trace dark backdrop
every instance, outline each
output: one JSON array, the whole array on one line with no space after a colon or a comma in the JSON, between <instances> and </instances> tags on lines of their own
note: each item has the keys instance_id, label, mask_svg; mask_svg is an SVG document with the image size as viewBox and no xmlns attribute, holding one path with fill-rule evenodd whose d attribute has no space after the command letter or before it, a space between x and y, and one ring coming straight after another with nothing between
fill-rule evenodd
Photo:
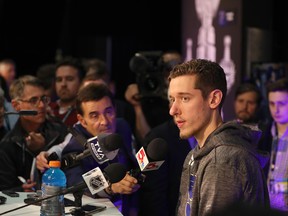
<instances>
[{"instance_id":1,"label":"dark backdrop","mask_svg":"<svg viewBox=\"0 0 288 216\"><path fill-rule=\"evenodd\" d=\"M16 61L18 74L34 74L38 67L42 64L54 62L57 49L61 49L63 55L72 55L78 57L99 57L108 62L112 72L112 78L116 81L119 98L123 95L127 85L134 81L134 75L129 69L129 61L135 52L143 50L163 50L174 49L180 51L181 25L180 5L181 1L148 0L144 1L89 1L81 0L30 1L2 0L0 3L0 39L1 43L0 50L0 59L7 58L12 58Z\"/></svg>"},{"instance_id":2,"label":"dark backdrop","mask_svg":"<svg viewBox=\"0 0 288 216\"><path fill-rule=\"evenodd\" d=\"M181 0L112 1L82 0L30 0L26 1L10 0L0 0L0 59L11 58L15 60L17 64L18 74L34 74L39 66L46 63L54 62L57 49L61 49L64 55L71 55L79 57L98 57L107 61L117 85L118 97L122 97L127 85L134 81L135 76L129 69L129 61L136 51L159 50L163 51L173 49L181 51ZM270 31L273 36L273 62L287 61L288 57L287 23L288 19L287 2L279 0L243 0L243 29L250 27L259 27Z\"/></svg>"}]
</instances>

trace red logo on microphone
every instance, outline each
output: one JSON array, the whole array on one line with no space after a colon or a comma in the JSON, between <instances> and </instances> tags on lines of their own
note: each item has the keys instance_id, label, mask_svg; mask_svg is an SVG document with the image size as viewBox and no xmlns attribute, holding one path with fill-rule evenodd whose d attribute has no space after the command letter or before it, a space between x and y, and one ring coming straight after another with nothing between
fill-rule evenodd
<instances>
[{"instance_id":1,"label":"red logo on microphone","mask_svg":"<svg viewBox=\"0 0 288 216\"><path fill-rule=\"evenodd\" d=\"M143 148L141 148L138 152L137 156L139 163L143 163L143 161L146 156L145 152Z\"/></svg>"}]
</instances>

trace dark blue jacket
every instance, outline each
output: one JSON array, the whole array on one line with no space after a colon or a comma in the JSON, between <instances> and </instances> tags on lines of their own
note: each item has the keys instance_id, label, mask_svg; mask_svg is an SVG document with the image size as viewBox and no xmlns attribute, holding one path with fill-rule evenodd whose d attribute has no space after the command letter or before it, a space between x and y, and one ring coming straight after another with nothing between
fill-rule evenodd
<instances>
[{"instance_id":1,"label":"dark blue jacket","mask_svg":"<svg viewBox=\"0 0 288 216\"><path fill-rule=\"evenodd\" d=\"M129 124L125 120L121 118L117 118L116 127L116 133L120 135L123 139L124 145L120 148L118 153L116 157L111 161L106 162L102 164L97 163L91 155L81 160L80 165L64 170L67 180L67 187L72 186L84 180L81 175L97 167L99 167L102 171L106 167L111 163L118 162L122 164L126 167L127 171L138 166L135 156L132 150L132 133ZM122 200L122 212L125 216L127 210L128 212L130 207L135 207L137 204L137 193L131 195L127 195L115 196L111 198L111 202L115 202L121 198ZM73 137L72 137L69 143L65 147L62 152L62 157L65 157L66 154L74 152L81 153L84 151L84 147ZM94 137L80 124L75 124L74 129L83 136L87 139Z\"/></svg>"}]
</instances>

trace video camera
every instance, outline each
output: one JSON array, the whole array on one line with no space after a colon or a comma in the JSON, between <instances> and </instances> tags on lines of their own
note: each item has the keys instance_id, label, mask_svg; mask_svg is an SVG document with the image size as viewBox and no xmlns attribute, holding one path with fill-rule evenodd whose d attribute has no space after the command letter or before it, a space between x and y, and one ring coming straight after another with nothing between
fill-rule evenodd
<instances>
[{"instance_id":1,"label":"video camera","mask_svg":"<svg viewBox=\"0 0 288 216\"><path fill-rule=\"evenodd\" d=\"M160 98L166 97L166 89L164 71L165 73L165 65L162 58L162 51L144 51L142 52L137 52L131 59L129 64L130 70L136 74L136 82L138 86L141 98L162 97Z\"/></svg>"}]
</instances>

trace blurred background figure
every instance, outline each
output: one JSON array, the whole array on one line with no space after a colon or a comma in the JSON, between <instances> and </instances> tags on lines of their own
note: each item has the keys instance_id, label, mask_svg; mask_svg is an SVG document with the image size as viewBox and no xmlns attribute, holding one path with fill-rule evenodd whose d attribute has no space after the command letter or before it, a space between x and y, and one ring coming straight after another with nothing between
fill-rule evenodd
<instances>
[{"instance_id":1,"label":"blurred background figure","mask_svg":"<svg viewBox=\"0 0 288 216\"><path fill-rule=\"evenodd\" d=\"M133 83L128 86L125 92L125 99L134 107L135 117L135 126L136 124L135 134L139 142L143 144L146 134L154 127L170 119L169 110L169 103L167 97L167 78L171 69L176 65L183 61L179 52L173 50L171 51L163 52L159 51L143 52L136 53L134 57L130 61L130 68L136 75L136 83Z\"/></svg>"},{"instance_id":2,"label":"blurred background figure","mask_svg":"<svg viewBox=\"0 0 288 216\"><path fill-rule=\"evenodd\" d=\"M260 113L262 96L260 91L258 87L255 85L251 83L241 83L236 90L235 95L234 104L234 108L236 120L242 123L253 123L257 124L259 120L259 117Z\"/></svg>"},{"instance_id":3,"label":"blurred background figure","mask_svg":"<svg viewBox=\"0 0 288 216\"><path fill-rule=\"evenodd\" d=\"M0 74L0 84L4 97L4 113L9 112L15 112L15 110L12 105L10 101L9 91L8 87L6 83L6 81ZM20 116L16 115L12 114L14 115L4 115L4 120L3 124L7 131L10 131L15 125L19 117Z\"/></svg>"},{"instance_id":4,"label":"blurred background figure","mask_svg":"<svg viewBox=\"0 0 288 216\"><path fill-rule=\"evenodd\" d=\"M55 101L50 103L49 105L56 120L62 121L67 127L72 127L77 121L77 115L75 105L77 94L81 84L83 78L85 73L83 66L80 60L76 58L72 57L67 57L57 63L56 67L55 76L55 84L56 92L58 99Z\"/></svg>"},{"instance_id":5,"label":"blurred background figure","mask_svg":"<svg viewBox=\"0 0 288 216\"><path fill-rule=\"evenodd\" d=\"M0 140L2 140L2 139L6 134L8 130L5 128L4 123L4 115L5 111L4 107L5 99L4 95L4 91L0 88Z\"/></svg>"},{"instance_id":6,"label":"blurred background figure","mask_svg":"<svg viewBox=\"0 0 288 216\"><path fill-rule=\"evenodd\" d=\"M0 61L0 75L5 79L7 87L7 89L2 89L5 91L9 91L9 87L13 81L16 77L17 73L16 72L16 63L11 59L4 59ZM9 100L10 102L10 99Z\"/></svg>"},{"instance_id":7,"label":"blurred background figure","mask_svg":"<svg viewBox=\"0 0 288 216\"><path fill-rule=\"evenodd\" d=\"M49 96L51 99L51 101L56 101L58 98L56 93L55 84L55 75L56 65L51 63L52 64L45 64L39 67L36 72L36 77L37 77L43 82L43 86L45 90L45 95Z\"/></svg>"},{"instance_id":8,"label":"blurred background figure","mask_svg":"<svg viewBox=\"0 0 288 216\"><path fill-rule=\"evenodd\" d=\"M198 144L194 138L186 139L180 139L179 134L179 130L173 119L171 119L151 129L145 137L144 149L154 138L162 138L166 141L168 149L166 158L160 169L153 171L145 172L146 180L142 184L139 193L140 202L139 203L139 216L159 216L157 215L166 216L173 216L175 215L178 199L181 175L183 164L187 154Z\"/></svg>"},{"instance_id":9,"label":"blurred background figure","mask_svg":"<svg viewBox=\"0 0 288 216\"><path fill-rule=\"evenodd\" d=\"M268 176L268 186L270 198L270 201L272 209L276 209L285 212L286 216L288 213L288 78L283 78L275 81L267 85L267 89L269 108L273 120L272 122L270 131L270 138L271 142L270 144L271 154L269 171Z\"/></svg>"},{"instance_id":10,"label":"blurred background figure","mask_svg":"<svg viewBox=\"0 0 288 216\"><path fill-rule=\"evenodd\" d=\"M257 150L268 156L270 151L268 146L270 146L271 140L266 138L268 134L269 136L269 132L267 132L270 122L270 116L265 116L265 109L269 108L263 104L263 97L261 92L257 85L249 82L245 82L240 84L237 88L235 92L234 104L235 120L243 124L247 124L255 126L259 128L262 132L261 137L259 137L259 142L254 144L257 146L254 146ZM268 176L269 163L265 163L264 170L266 178Z\"/></svg>"},{"instance_id":11,"label":"blurred background figure","mask_svg":"<svg viewBox=\"0 0 288 216\"><path fill-rule=\"evenodd\" d=\"M91 79L90 79L91 81L93 76L93 80L103 80L109 88L111 92L115 95L115 85L113 81L111 79L111 75L107 65L106 62L100 59L96 58L92 58L88 59L83 59L83 63L86 73L86 77L91 77Z\"/></svg>"}]
</instances>

